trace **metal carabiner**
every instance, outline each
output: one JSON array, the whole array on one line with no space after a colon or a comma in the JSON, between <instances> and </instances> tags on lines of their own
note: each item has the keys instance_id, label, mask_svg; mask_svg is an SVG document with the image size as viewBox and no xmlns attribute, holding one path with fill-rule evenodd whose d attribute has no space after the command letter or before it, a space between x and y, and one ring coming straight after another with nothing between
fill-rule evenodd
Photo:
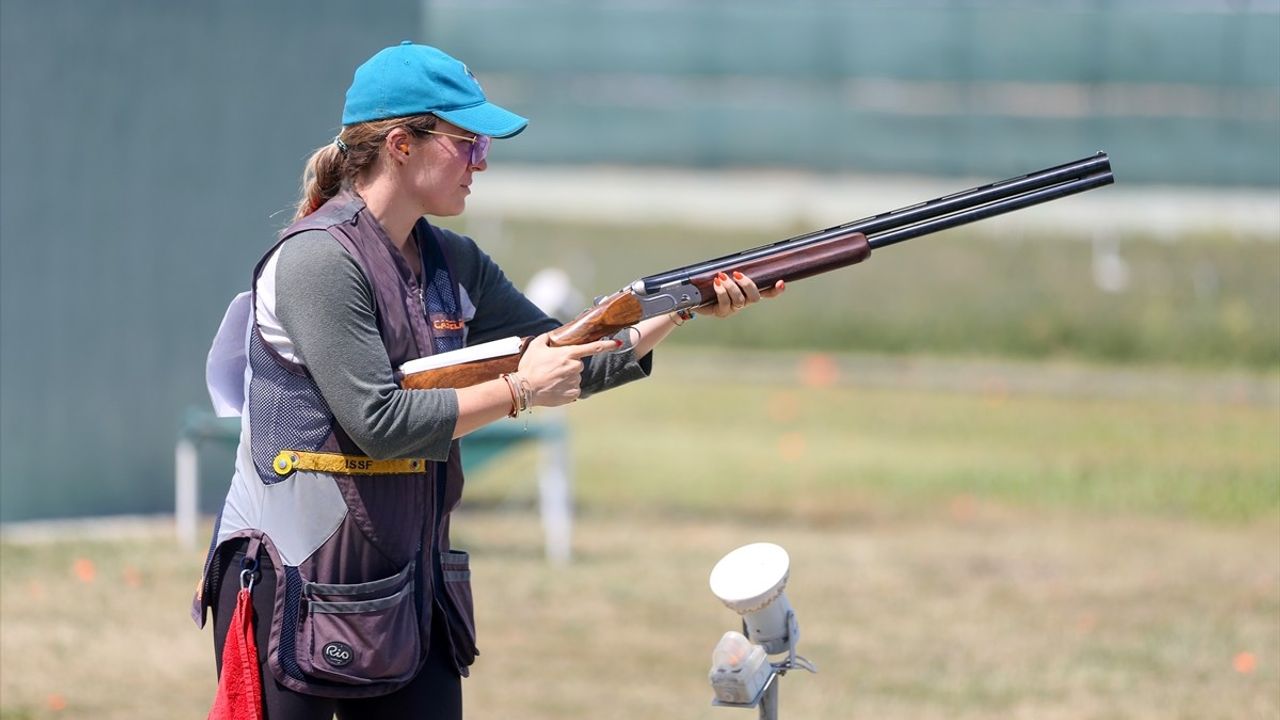
<instances>
[{"instance_id":1,"label":"metal carabiner","mask_svg":"<svg viewBox=\"0 0 1280 720\"><path fill-rule=\"evenodd\" d=\"M241 589L251 591L254 583L258 568L258 563L256 559L248 557L244 557L241 561L240 584Z\"/></svg>"}]
</instances>

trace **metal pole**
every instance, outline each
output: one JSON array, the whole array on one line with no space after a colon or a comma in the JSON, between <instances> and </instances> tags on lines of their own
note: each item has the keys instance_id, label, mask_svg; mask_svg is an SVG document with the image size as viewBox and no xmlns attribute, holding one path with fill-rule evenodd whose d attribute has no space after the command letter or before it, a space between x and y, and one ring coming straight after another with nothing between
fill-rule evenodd
<instances>
[{"instance_id":1,"label":"metal pole","mask_svg":"<svg viewBox=\"0 0 1280 720\"><path fill-rule=\"evenodd\" d=\"M178 442L175 451L175 521L177 540L183 548L195 547L198 530L198 452L195 442L183 436Z\"/></svg>"},{"instance_id":2,"label":"metal pole","mask_svg":"<svg viewBox=\"0 0 1280 720\"><path fill-rule=\"evenodd\" d=\"M767 687L761 698L759 706L759 716L760 720L777 720L778 714L778 688L782 676L779 674L774 677Z\"/></svg>"},{"instance_id":3,"label":"metal pole","mask_svg":"<svg viewBox=\"0 0 1280 720\"><path fill-rule=\"evenodd\" d=\"M553 565L567 565L571 558L572 512L572 498L570 460L564 408L553 408L548 411L547 429L540 442L541 457L538 475L541 520L544 532L546 557Z\"/></svg>"}]
</instances>

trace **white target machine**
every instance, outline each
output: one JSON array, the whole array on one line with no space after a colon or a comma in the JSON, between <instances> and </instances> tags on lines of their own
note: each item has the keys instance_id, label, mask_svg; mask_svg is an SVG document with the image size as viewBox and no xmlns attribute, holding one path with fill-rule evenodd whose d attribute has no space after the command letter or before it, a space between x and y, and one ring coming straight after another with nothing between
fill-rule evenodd
<instances>
[{"instance_id":1,"label":"white target machine","mask_svg":"<svg viewBox=\"0 0 1280 720\"><path fill-rule=\"evenodd\" d=\"M731 631L725 633L713 651L709 679L715 695L712 705L747 708L758 707L760 720L776 720L778 711L778 679L791 669L802 669L816 673L816 666L796 653L799 631L796 616L784 592L789 575L789 556L782 547L771 543L753 543L736 549L724 556L715 566L710 575L710 588L714 595L742 617L743 632ZM767 656L786 653L786 658L772 663Z\"/></svg>"}]
</instances>

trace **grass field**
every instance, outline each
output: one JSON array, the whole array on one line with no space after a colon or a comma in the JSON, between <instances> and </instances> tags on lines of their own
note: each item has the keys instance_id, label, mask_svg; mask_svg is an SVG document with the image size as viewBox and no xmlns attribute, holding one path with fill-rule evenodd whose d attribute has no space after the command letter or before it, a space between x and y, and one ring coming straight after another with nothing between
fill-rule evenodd
<instances>
[{"instance_id":1,"label":"grass field","mask_svg":"<svg viewBox=\"0 0 1280 720\"><path fill-rule=\"evenodd\" d=\"M793 557L789 594L802 625L801 652L819 665L820 675L788 674L781 688L783 718L1280 718L1280 377L1273 373L860 356L774 355L737 357L731 371L720 353L673 351L660 356L654 379L574 406L570 412L578 509L574 563L557 569L543 561L528 451L519 451L470 479L467 504L455 522L455 544L472 549L482 656L465 686L470 718L753 718L749 711L710 708L706 675L711 647L736 621L707 590L707 573L720 555L747 541L778 541ZM0 718L202 718L213 688L210 638L191 627L185 611L202 557L160 539L0 544Z\"/></svg>"}]
</instances>

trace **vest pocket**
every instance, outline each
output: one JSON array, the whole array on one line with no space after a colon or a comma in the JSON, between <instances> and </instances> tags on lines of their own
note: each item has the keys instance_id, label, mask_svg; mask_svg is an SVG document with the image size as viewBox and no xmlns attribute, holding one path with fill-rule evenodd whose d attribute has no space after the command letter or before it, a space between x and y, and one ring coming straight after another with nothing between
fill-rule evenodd
<instances>
[{"instance_id":1,"label":"vest pocket","mask_svg":"<svg viewBox=\"0 0 1280 720\"><path fill-rule=\"evenodd\" d=\"M416 672L421 658L417 611L414 601L413 562L394 576L367 583L351 584L304 583L303 593L306 604L306 614L300 626L299 663L306 673L318 678L355 685L408 680Z\"/></svg>"},{"instance_id":2,"label":"vest pocket","mask_svg":"<svg viewBox=\"0 0 1280 720\"><path fill-rule=\"evenodd\" d=\"M452 607L448 609L450 638L459 671L465 676L468 668L474 661L478 654L474 621L474 612L468 552L460 551L446 551L441 556L445 593Z\"/></svg>"}]
</instances>

